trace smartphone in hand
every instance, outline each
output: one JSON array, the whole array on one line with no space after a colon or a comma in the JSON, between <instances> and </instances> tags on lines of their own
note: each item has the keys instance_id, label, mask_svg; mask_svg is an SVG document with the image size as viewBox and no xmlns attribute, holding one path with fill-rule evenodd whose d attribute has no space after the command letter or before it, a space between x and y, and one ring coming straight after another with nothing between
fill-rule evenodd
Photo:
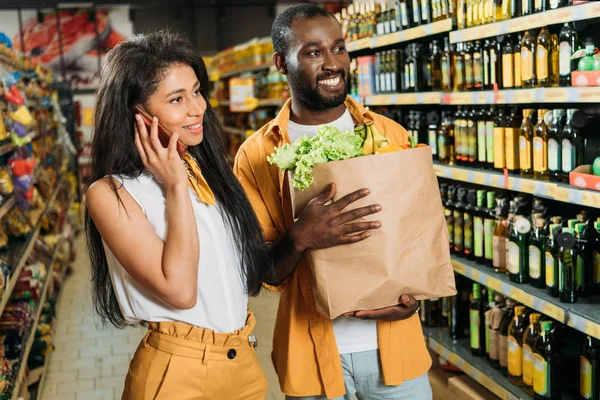
<instances>
[{"instance_id":1,"label":"smartphone in hand","mask_svg":"<svg viewBox=\"0 0 600 400\"><path fill-rule=\"evenodd\" d=\"M161 143L163 147L167 148L172 134L169 130L162 125L159 120L158 125L158 138ZM142 118L149 132L150 132L153 117L148 113L140 106L134 106L135 110ZM187 149L187 146L178 140L177 145L177 150L180 156L183 157Z\"/></svg>"}]
</instances>

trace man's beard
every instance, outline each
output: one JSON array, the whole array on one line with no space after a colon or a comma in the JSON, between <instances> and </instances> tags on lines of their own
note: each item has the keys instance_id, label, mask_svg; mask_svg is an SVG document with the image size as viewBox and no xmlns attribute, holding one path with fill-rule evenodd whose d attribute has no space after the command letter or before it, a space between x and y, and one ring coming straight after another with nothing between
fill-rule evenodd
<instances>
[{"instance_id":1,"label":"man's beard","mask_svg":"<svg viewBox=\"0 0 600 400\"><path fill-rule=\"evenodd\" d=\"M292 91L295 95L298 101L301 102L304 107L314 111L318 111L337 107L343 104L347 96L348 86L349 82L347 81L345 71L341 70L339 73L341 79L345 82L343 90L338 94L333 94L330 96L324 96L319 91L318 82L315 81L316 87L312 87L310 79L302 72L295 70L290 70L288 76L289 84Z\"/></svg>"}]
</instances>

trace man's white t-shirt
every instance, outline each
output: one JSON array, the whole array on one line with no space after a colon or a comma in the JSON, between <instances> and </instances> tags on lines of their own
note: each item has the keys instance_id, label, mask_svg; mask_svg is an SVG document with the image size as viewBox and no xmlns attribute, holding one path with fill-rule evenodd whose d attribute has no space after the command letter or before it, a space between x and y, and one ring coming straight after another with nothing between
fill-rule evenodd
<instances>
[{"instance_id":1,"label":"man's white t-shirt","mask_svg":"<svg viewBox=\"0 0 600 400\"><path fill-rule=\"evenodd\" d=\"M332 321L334 331L339 354L345 354L373 350L378 349L376 320L363 320L352 317L338 317ZM302 125L295 123L290 120L288 123L288 134L291 144L304 135L314 136L319 125ZM336 127L342 131L354 129L354 123L350 113L347 109L344 114L338 119L325 125Z\"/></svg>"}]
</instances>

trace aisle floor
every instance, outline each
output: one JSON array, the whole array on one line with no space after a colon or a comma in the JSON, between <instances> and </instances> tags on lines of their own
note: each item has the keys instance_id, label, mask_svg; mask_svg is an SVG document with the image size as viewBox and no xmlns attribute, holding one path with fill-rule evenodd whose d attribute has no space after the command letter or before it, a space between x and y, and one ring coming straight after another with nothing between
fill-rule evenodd
<instances>
[{"instance_id":1,"label":"aisle floor","mask_svg":"<svg viewBox=\"0 0 600 400\"><path fill-rule=\"evenodd\" d=\"M146 330L139 328L116 329L109 327L102 327L92 308L90 290L90 267L86 256L83 236L77 240L77 259L73 266L73 273L65 283L62 296L57 308L57 318L54 342L56 348L51 357L47 377L40 400L107 400L120 399L129 362ZM277 294L264 292L257 298L250 300L250 306L257 316L257 327L255 334L259 340L258 356L267 376L269 387L268 400L283 400L270 359L272 335L278 300Z\"/></svg>"}]
</instances>

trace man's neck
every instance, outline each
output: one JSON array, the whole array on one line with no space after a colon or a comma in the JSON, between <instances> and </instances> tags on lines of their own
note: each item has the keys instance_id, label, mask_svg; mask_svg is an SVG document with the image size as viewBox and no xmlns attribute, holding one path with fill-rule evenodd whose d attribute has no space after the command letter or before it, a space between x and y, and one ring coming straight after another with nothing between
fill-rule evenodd
<instances>
[{"instance_id":1,"label":"man's neck","mask_svg":"<svg viewBox=\"0 0 600 400\"><path fill-rule=\"evenodd\" d=\"M322 110L312 110L305 107L292 95L292 99L290 116L290 120L301 125L317 125L330 123L340 118L345 113L346 109L345 103L340 105L341 106Z\"/></svg>"}]
</instances>

